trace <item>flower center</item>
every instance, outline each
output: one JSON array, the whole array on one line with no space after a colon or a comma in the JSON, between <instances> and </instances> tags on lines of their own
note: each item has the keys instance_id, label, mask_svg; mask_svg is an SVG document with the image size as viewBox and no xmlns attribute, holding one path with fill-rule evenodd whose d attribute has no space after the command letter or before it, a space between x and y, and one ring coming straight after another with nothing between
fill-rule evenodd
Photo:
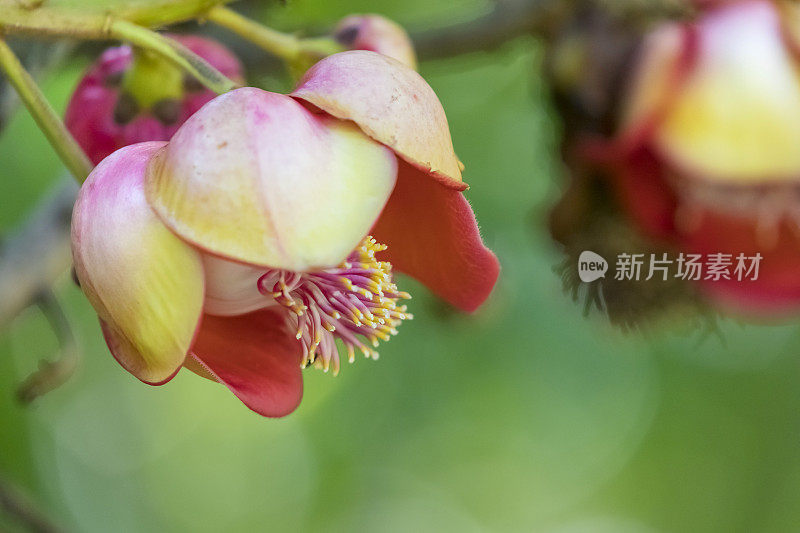
<instances>
[{"instance_id":1,"label":"flower center","mask_svg":"<svg viewBox=\"0 0 800 533\"><path fill-rule=\"evenodd\" d=\"M258 279L258 290L291 311L287 319L303 347L303 367L313 364L327 372L332 365L334 375L338 374L340 364L336 338L340 340L347 351L349 363L355 361L355 349L359 350L367 357L378 359L378 353L374 350L379 344L379 340L387 341L398 332L396 328L403 320L413 318L404 305L398 305L398 300L411 298L410 294L398 290L392 279L391 263L378 261L374 254L387 249L386 245L378 243L369 235L338 267L307 273L271 269ZM362 338L372 346L366 345Z\"/></svg>"}]
</instances>

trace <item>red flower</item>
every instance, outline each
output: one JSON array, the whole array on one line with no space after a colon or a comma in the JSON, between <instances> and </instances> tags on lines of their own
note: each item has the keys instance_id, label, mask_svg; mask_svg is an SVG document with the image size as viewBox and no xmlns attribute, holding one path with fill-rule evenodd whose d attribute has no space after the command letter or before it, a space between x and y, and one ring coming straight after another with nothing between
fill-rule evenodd
<instances>
[{"instance_id":1,"label":"red flower","mask_svg":"<svg viewBox=\"0 0 800 533\"><path fill-rule=\"evenodd\" d=\"M482 243L472 210L462 194L461 166L454 153L444 112L434 92L416 72L392 59L371 52L357 51L332 55L310 70L291 97L245 87L218 97L190 118L167 143L142 143L118 150L102 162L83 185L74 211L72 237L76 272L86 295L100 316L108 346L121 364L141 380L155 385L169 381L182 366L226 385L249 407L264 416L282 416L296 409L302 395L301 368L307 364L339 370L338 338L351 361L356 350L373 357L379 340L388 340L402 320L410 317L401 302L410 296L396 288L392 276L393 265L424 282L437 294L459 308L473 312L488 296L500 272L497 259Z\"/></svg>"}]
</instances>

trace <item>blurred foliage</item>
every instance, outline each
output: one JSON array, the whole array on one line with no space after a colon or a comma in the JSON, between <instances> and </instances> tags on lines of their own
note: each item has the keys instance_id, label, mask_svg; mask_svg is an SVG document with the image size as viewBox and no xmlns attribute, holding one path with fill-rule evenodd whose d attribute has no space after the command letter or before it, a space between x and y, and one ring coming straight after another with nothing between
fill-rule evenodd
<instances>
[{"instance_id":1,"label":"blurred foliage","mask_svg":"<svg viewBox=\"0 0 800 533\"><path fill-rule=\"evenodd\" d=\"M800 430L799 331L796 325L746 326L723 320L721 337L675 332L623 336L602 322L583 319L582 310L563 294L555 268L561 260L547 236L546 213L562 181L557 145L560 131L540 76L543 54L535 40L523 37L494 52L423 63L420 69L439 95L448 114L457 151L467 165L468 196L481 223L484 236L503 263L501 282L487 306L476 316L452 315L412 280L403 279L415 317L382 351L379 362L359 360L336 378L308 369L304 403L294 415L276 422L255 416L224 388L184 372L165 387L146 387L122 370L105 348L93 310L66 276L58 292L84 348L84 362L76 379L25 409L14 403L14 386L57 347L44 318L32 308L0 336L0 473L30 494L57 521L73 531L539 531L565 533L791 531L800 520L800 467L796 457ZM0 140L1 228L15 224L59 175L60 164L25 112L16 115ZM263 14L288 29L327 24L350 12L378 11L409 25L435 24L478 15L487 2L297 1ZM73 62L52 74L43 87L60 110L84 65ZM0 515L0 530L15 527Z\"/></svg>"}]
</instances>

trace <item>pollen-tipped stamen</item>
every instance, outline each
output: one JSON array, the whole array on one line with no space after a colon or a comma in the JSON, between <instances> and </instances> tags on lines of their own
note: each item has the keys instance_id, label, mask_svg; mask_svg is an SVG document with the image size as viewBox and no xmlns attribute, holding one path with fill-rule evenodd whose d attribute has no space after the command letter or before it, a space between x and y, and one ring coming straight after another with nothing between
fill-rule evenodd
<instances>
[{"instance_id":1,"label":"pollen-tipped stamen","mask_svg":"<svg viewBox=\"0 0 800 533\"><path fill-rule=\"evenodd\" d=\"M386 249L386 245L378 243L369 235L339 266L315 272L301 273L283 270L269 270L258 280L259 290L289 310L287 321L303 347L303 367L313 364L327 372L332 366L334 375L338 374L340 363L336 339L340 339L346 349L349 362L354 362L356 349L368 357L377 360L379 341L387 341L397 333L397 327L404 320L413 318L404 305L398 305L399 300L412 298L409 294L398 290L392 279L392 264L376 260L375 254Z\"/></svg>"}]
</instances>

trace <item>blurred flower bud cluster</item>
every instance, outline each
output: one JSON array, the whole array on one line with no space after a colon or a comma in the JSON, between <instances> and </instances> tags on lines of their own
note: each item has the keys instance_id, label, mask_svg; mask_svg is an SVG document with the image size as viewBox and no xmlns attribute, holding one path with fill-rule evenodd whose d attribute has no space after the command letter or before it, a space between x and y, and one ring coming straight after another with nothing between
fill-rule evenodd
<instances>
[{"instance_id":1,"label":"blurred flower bud cluster","mask_svg":"<svg viewBox=\"0 0 800 533\"><path fill-rule=\"evenodd\" d=\"M715 302L748 314L779 314L795 311L800 303L800 215L796 182L800 176L800 59L790 9L766 0L747 0L713 4L690 23L664 25L652 32L644 43L613 143L612 182L622 207L646 234L677 249L693 254L762 255L759 279L743 284L734 278L701 282L701 288Z\"/></svg>"},{"instance_id":2,"label":"blurred flower bud cluster","mask_svg":"<svg viewBox=\"0 0 800 533\"><path fill-rule=\"evenodd\" d=\"M597 0L571 2L553 25L548 36L544 67L556 111L561 119L561 153L565 166L566 182L561 195L549 215L550 232L566 257L560 269L565 289L576 299L584 299L587 313L593 307L599 308L614 324L624 328L633 328L663 317L667 309L674 314L686 315L686 308L697 309L699 304L695 291L680 280L632 283L626 280L615 280L613 259L620 254L642 251L662 252L662 247L643 238L638 230L621 212L615 202L615 195L608 179L607 159L610 145L618 128L620 110L624 107L625 88L635 67L642 43L651 26L687 17L693 6L675 2L652 2L645 5L634 0L614 3ZM611 264L610 274L589 284L580 282L576 268L581 252L591 250L608 259Z\"/></svg>"},{"instance_id":3,"label":"blurred flower bud cluster","mask_svg":"<svg viewBox=\"0 0 800 533\"><path fill-rule=\"evenodd\" d=\"M646 20L622 16L602 4L582 5L551 50L549 64L556 104L565 121L563 151L572 182L551 214L551 232L569 255L564 271L567 287L576 292L582 288L572 275L573 256L585 248L607 254L610 262L623 253L667 253L673 257L720 257L726 262L722 275L702 272L692 277L634 283L624 279L604 279L589 289L589 298L608 310L612 321L628 321L613 312L632 316L634 322L696 304L754 317L785 315L800 308L800 214L796 181L800 175L800 128L799 21L797 4L757 0L690 2L684 9ZM746 282L736 271L737 258L759 258L758 273Z\"/></svg>"}]
</instances>

